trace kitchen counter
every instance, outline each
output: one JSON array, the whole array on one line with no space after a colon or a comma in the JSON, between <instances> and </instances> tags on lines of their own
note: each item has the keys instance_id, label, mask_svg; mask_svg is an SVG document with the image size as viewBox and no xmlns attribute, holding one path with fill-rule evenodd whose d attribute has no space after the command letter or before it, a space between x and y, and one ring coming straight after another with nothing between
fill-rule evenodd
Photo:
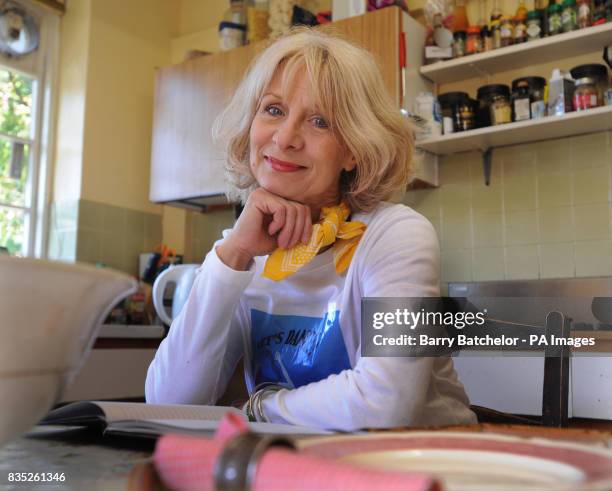
<instances>
[{"instance_id":1,"label":"kitchen counter","mask_svg":"<svg viewBox=\"0 0 612 491\"><path fill-rule=\"evenodd\" d=\"M68 491L85 489L90 490L155 491L164 489L158 480L150 460L154 447L153 441L146 440L101 438L96 434L80 428L36 427L29 433L0 448L0 489L19 490L27 489L45 491L57 490ZM452 431L502 434L526 437L557 439L595 446L612 448L612 421L573 420L569 429L545 428L535 426L496 424L479 424L439 428L440 431ZM39 472L64 473L66 480L60 484L31 485L15 484L10 485L7 481L7 472ZM388 431L421 431L425 428L406 430L402 428Z\"/></svg>"}]
</instances>

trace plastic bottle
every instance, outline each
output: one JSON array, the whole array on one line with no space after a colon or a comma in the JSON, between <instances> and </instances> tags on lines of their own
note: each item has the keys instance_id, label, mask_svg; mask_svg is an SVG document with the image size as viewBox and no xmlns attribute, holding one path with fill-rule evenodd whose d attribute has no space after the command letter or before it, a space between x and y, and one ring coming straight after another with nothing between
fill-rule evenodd
<instances>
[{"instance_id":1,"label":"plastic bottle","mask_svg":"<svg viewBox=\"0 0 612 491\"><path fill-rule=\"evenodd\" d=\"M565 72L563 72L559 69L554 69L551 77L549 81L548 110L548 115L562 115L573 110L573 94L574 84L572 78Z\"/></svg>"},{"instance_id":2,"label":"plastic bottle","mask_svg":"<svg viewBox=\"0 0 612 491\"><path fill-rule=\"evenodd\" d=\"M466 10L465 0L456 0L455 5L453 23L453 32L463 32L467 31L468 25L467 8Z\"/></svg>"}]
</instances>

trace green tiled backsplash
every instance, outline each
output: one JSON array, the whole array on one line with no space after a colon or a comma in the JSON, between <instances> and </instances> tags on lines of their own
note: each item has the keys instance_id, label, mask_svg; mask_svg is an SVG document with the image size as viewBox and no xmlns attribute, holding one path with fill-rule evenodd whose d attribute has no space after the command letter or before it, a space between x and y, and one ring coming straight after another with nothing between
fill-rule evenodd
<instances>
[{"instance_id":1,"label":"green tiled backsplash","mask_svg":"<svg viewBox=\"0 0 612 491\"><path fill-rule=\"evenodd\" d=\"M211 250L214 243L222 237L222 231L233 227L234 221L234 209L229 209L225 210L221 210L210 213L191 213L190 228L191 241L190 246L191 252L186 259L190 262L198 263L202 262L206 254Z\"/></svg>"},{"instance_id":2,"label":"green tiled backsplash","mask_svg":"<svg viewBox=\"0 0 612 491\"><path fill-rule=\"evenodd\" d=\"M406 193L404 202L426 216L437 230L441 245L443 282L578 277L612 275L612 131L510 147L493 150L491 186L484 185L481 153L474 152L452 155L440 159L440 188Z\"/></svg>"},{"instance_id":3,"label":"green tiled backsplash","mask_svg":"<svg viewBox=\"0 0 612 491\"><path fill-rule=\"evenodd\" d=\"M57 202L52 205L49 256L54 259L92 263L103 263L109 267L121 270L134 275L138 273L139 253L151 252L162 240L161 215L153 214L85 200L67 202Z\"/></svg>"}]
</instances>

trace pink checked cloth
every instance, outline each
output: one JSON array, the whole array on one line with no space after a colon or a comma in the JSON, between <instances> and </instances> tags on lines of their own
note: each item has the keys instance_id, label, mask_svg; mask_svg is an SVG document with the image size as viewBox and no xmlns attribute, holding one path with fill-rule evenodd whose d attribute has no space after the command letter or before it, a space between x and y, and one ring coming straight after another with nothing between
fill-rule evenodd
<instances>
[{"instance_id":1,"label":"pink checked cloth","mask_svg":"<svg viewBox=\"0 0 612 491\"><path fill-rule=\"evenodd\" d=\"M321 459L278 448L271 448L259 459L253 491L417 491L441 491L441 485L428 475L376 471L344 463ZM154 464L161 479L166 486L175 491L214 491L213 471L216 460L225 442L233 436L248 429L247 424L236 416L228 413L220 425L214 440L203 439L176 435L166 435L158 440L153 458Z\"/></svg>"}]
</instances>

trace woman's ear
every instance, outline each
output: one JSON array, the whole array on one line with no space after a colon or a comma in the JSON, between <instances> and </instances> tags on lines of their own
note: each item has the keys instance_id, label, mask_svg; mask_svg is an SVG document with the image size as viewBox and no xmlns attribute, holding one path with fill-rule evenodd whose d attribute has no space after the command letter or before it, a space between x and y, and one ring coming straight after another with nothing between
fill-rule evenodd
<instances>
[{"instance_id":1,"label":"woman's ear","mask_svg":"<svg viewBox=\"0 0 612 491\"><path fill-rule=\"evenodd\" d=\"M355 169L356 165L356 159L351 153L349 156L342 169L348 172L349 172Z\"/></svg>"}]
</instances>

